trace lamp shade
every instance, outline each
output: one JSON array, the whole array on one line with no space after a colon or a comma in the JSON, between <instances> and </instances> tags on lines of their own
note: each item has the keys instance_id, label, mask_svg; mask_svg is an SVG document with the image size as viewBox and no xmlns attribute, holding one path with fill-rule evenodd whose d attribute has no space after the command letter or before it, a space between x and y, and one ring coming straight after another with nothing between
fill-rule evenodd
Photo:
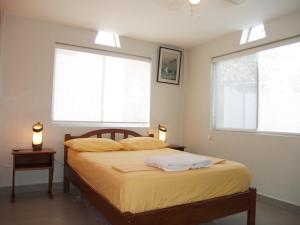
<instances>
[{"instance_id":1,"label":"lamp shade","mask_svg":"<svg viewBox=\"0 0 300 225\"><path fill-rule=\"evenodd\" d=\"M42 138L43 124L42 124L39 122L33 125L33 131L32 144L33 150L41 150L42 148L42 143L43 145Z\"/></svg>"},{"instance_id":2,"label":"lamp shade","mask_svg":"<svg viewBox=\"0 0 300 225\"><path fill-rule=\"evenodd\" d=\"M167 129L166 127L159 124L158 129L158 139L162 141L166 141L166 137Z\"/></svg>"}]
</instances>

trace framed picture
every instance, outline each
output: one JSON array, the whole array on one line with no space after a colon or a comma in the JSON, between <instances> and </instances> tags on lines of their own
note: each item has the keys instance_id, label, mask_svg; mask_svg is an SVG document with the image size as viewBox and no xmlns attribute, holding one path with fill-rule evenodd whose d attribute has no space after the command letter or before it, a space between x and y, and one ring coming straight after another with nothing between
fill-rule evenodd
<instances>
[{"instance_id":1,"label":"framed picture","mask_svg":"<svg viewBox=\"0 0 300 225\"><path fill-rule=\"evenodd\" d=\"M160 47L159 50L159 56L158 69L157 82L172 84L179 85L180 77L180 71L181 63L182 51L168 48L164 47Z\"/></svg>"}]
</instances>

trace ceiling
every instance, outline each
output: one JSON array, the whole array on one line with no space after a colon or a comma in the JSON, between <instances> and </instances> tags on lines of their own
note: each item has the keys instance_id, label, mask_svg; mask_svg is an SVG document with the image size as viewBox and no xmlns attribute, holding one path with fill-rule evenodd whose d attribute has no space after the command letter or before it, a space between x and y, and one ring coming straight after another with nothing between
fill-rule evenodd
<instances>
[{"instance_id":1,"label":"ceiling","mask_svg":"<svg viewBox=\"0 0 300 225\"><path fill-rule=\"evenodd\" d=\"M247 0L242 4L229 7L222 7L216 8L208 7L204 7L205 1L223 1L221 0L202 0L203 8L199 7L199 17L191 16L188 4L175 8L170 6L170 1L181 1L179 0L0 0L0 9L12 14L28 17L69 25L92 29L96 30L100 29L113 32L122 35L134 38L173 45L184 48L193 46L214 38L218 37L230 32L240 30L246 27L255 25L260 23L295 11L300 10L300 0Z\"/></svg>"}]
</instances>

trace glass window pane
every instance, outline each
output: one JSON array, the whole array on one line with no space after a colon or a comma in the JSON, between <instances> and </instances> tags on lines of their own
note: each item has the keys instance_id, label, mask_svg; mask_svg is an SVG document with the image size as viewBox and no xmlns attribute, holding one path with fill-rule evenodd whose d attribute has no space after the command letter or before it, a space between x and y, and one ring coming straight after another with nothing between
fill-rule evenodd
<instances>
[{"instance_id":1,"label":"glass window pane","mask_svg":"<svg viewBox=\"0 0 300 225\"><path fill-rule=\"evenodd\" d=\"M255 54L237 58L221 61L214 64L215 80L215 128L236 129L256 129L257 113L257 57Z\"/></svg>"},{"instance_id":2,"label":"glass window pane","mask_svg":"<svg viewBox=\"0 0 300 225\"><path fill-rule=\"evenodd\" d=\"M263 24L261 24L251 28L250 31L248 42L250 42L265 38L266 36L266 34L265 29Z\"/></svg>"},{"instance_id":3,"label":"glass window pane","mask_svg":"<svg viewBox=\"0 0 300 225\"><path fill-rule=\"evenodd\" d=\"M264 131L289 132L300 133L300 59L300 43L296 43L260 52L258 53L259 71L259 126L259 130Z\"/></svg>"}]
</instances>

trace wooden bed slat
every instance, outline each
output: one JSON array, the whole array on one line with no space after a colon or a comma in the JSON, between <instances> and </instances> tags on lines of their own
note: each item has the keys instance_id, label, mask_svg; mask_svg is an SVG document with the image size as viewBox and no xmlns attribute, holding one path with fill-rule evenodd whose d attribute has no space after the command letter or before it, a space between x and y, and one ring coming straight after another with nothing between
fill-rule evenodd
<instances>
[{"instance_id":1,"label":"wooden bed slat","mask_svg":"<svg viewBox=\"0 0 300 225\"><path fill-rule=\"evenodd\" d=\"M115 132L111 132L111 139L115 140Z\"/></svg>"},{"instance_id":2,"label":"wooden bed slat","mask_svg":"<svg viewBox=\"0 0 300 225\"><path fill-rule=\"evenodd\" d=\"M79 138L86 138L94 136L101 137L105 134L112 135L112 133L116 134L120 134L122 135L127 134L127 136L139 137L142 136L142 135L134 131L122 129L99 129L101 130L97 130L91 131L79 136L73 136L69 134L67 134L64 136L68 135L69 140L70 139ZM152 135L148 135L152 137L154 136Z\"/></svg>"}]
</instances>

